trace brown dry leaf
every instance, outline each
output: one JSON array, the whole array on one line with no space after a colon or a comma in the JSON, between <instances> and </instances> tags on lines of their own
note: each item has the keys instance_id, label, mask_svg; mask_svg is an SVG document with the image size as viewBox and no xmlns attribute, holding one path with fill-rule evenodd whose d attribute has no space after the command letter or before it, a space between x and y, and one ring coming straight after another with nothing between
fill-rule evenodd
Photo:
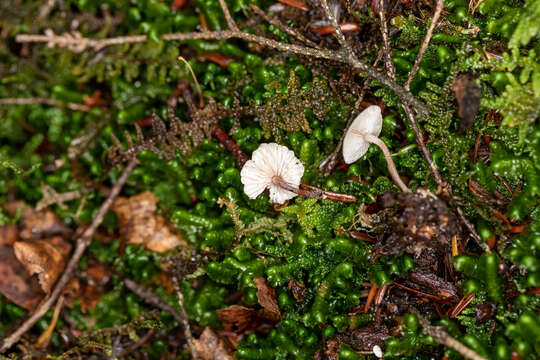
<instances>
[{"instance_id":1,"label":"brown dry leaf","mask_svg":"<svg viewBox=\"0 0 540 360\"><path fill-rule=\"evenodd\" d=\"M277 299L275 290L269 285L264 277L253 278L257 288L257 294L258 302L265 310L268 314L270 318L276 319L280 319L281 315Z\"/></svg>"},{"instance_id":2,"label":"brown dry leaf","mask_svg":"<svg viewBox=\"0 0 540 360\"><path fill-rule=\"evenodd\" d=\"M233 360L232 351L227 347L225 342L221 339L218 336L210 327L206 327L201 335L198 339L194 339L193 342L200 359L205 360Z\"/></svg>"},{"instance_id":3,"label":"brown dry leaf","mask_svg":"<svg viewBox=\"0 0 540 360\"><path fill-rule=\"evenodd\" d=\"M216 310L217 316L226 331L232 331L238 333L240 333L247 329L256 315L256 313L254 309L246 307L239 305L232 305L226 308Z\"/></svg>"},{"instance_id":4,"label":"brown dry leaf","mask_svg":"<svg viewBox=\"0 0 540 360\"><path fill-rule=\"evenodd\" d=\"M6 225L0 226L0 246L11 246L14 242L18 240L18 230L16 225L10 224L11 225Z\"/></svg>"},{"instance_id":5,"label":"brown dry leaf","mask_svg":"<svg viewBox=\"0 0 540 360\"><path fill-rule=\"evenodd\" d=\"M12 247L0 247L0 292L11 301L20 306L30 311L34 310L41 300L44 295L36 278L29 275L23 265L17 260Z\"/></svg>"},{"instance_id":6,"label":"brown dry leaf","mask_svg":"<svg viewBox=\"0 0 540 360\"><path fill-rule=\"evenodd\" d=\"M95 308L99 303L104 292L103 288L98 286L94 286L93 284L88 283L83 286L83 288L80 299L80 305L82 313L86 313L86 312Z\"/></svg>"},{"instance_id":7,"label":"brown dry leaf","mask_svg":"<svg viewBox=\"0 0 540 360\"><path fill-rule=\"evenodd\" d=\"M162 216L155 214L157 207L158 198L151 191L146 191L128 198L121 197L117 198L113 204L112 209L116 214L119 220L120 234L125 241L129 244L144 245L148 250L159 252L165 252L180 246L187 246L186 242L178 235L172 232L166 221Z\"/></svg>"},{"instance_id":8,"label":"brown dry leaf","mask_svg":"<svg viewBox=\"0 0 540 360\"><path fill-rule=\"evenodd\" d=\"M452 85L452 90L454 91L458 107L458 116L461 120L459 130L459 132L463 132L471 128L478 112L481 100L481 89L470 76L465 74L460 76L455 79Z\"/></svg>"},{"instance_id":9,"label":"brown dry leaf","mask_svg":"<svg viewBox=\"0 0 540 360\"><path fill-rule=\"evenodd\" d=\"M111 271L108 267L101 263L95 263L90 265L89 265L87 269L86 270L86 274L93 278L93 280L99 284L101 284L105 283L109 280L111 275Z\"/></svg>"},{"instance_id":10,"label":"brown dry leaf","mask_svg":"<svg viewBox=\"0 0 540 360\"><path fill-rule=\"evenodd\" d=\"M69 236L71 232L71 229L65 225L55 213L51 210L47 210L37 211L30 206L21 201L15 201L4 204L4 209L13 216L23 207L21 217L19 223L20 230L19 237L24 240L31 240L49 237L56 235L61 235L65 237Z\"/></svg>"},{"instance_id":11,"label":"brown dry leaf","mask_svg":"<svg viewBox=\"0 0 540 360\"><path fill-rule=\"evenodd\" d=\"M52 287L63 270L66 264L69 253L71 249L71 245L60 237L56 236L51 238L41 240L19 241L13 244L13 249L17 258L22 264L30 275L37 274L42 289L48 294Z\"/></svg>"}]
</instances>

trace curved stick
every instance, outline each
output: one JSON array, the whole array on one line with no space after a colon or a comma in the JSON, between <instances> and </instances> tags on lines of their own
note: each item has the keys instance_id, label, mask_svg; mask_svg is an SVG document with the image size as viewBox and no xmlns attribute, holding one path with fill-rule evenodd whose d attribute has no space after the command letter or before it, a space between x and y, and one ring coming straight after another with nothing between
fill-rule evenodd
<instances>
[{"instance_id":1,"label":"curved stick","mask_svg":"<svg viewBox=\"0 0 540 360\"><path fill-rule=\"evenodd\" d=\"M350 130L354 133L358 135L363 137L367 142L374 144L379 147L382 151L385 158L387 162L387 167L390 174L396 185L404 192L412 192L407 186L401 179L393 161L389 150L385 143L377 137L373 135L365 133L362 133L356 130Z\"/></svg>"}]
</instances>

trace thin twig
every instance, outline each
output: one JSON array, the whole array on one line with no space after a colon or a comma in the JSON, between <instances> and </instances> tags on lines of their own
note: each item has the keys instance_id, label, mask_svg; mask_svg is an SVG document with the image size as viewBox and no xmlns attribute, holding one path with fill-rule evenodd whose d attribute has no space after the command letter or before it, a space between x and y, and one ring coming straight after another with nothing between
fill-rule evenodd
<instances>
[{"instance_id":1,"label":"thin twig","mask_svg":"<svg viewBox=\"0 0 540 360\"><path fill-rule=\"evenodd\" d=\"M86 187L81 189L63 193L57 193L53 188L46 184L42 184L42 191L43 197L36 205L36 210L38 211L42 210L47 207L54 204L58 204L62 209L63 205L65 208L64 202L69 201L80 198L82 196L89 193L95 189L90 187Z\"/></svg>"},{"instance_id":2,"label":"thin twig","mask_svg":"<svg viewBox=\"0 0 540 360\"><path fill-rule=\"evenodd\" d=\"M154 329L149 329L139 340L131 344L127 347L118 353L118 356L115 358L122 358L126 356L140 347L146 344L146 343L151 337L154 333Z\"/></svg>"},{"instance_id":3,"label":"thin twig","mask_svg":"<svg viewBox=\"0 0 540 360\"><path fill-rule=\"evenodd\" d=\"M39 97L32 97L30 98L0 98L0 105L18 105L41 104L47 105L64 108L65 107L75 111L87 112L91 111L92 108L88 105L69 102L65 104L55 99Z\"/></svg>"},{"instance_id":4,"label":"thin twig","mask_svg":"<svg viewBox=\"0 0 540 360\"><path fill-rule=\"evenodd\" d=\"M404 86L408 90L413 79L419 69L420 63L424 55L424 54L428 47L435 27L438 21L443 9L444 5L444 0L438 0L437 2L436 9L433 16L431 23L427 31L426 35L422 44L419 51L417 59L416 59L412 69L409 74L409 76Z\"/></svg>"},{"instance_id":5,"label":"thin twig","mask_svg":"<svg viewBox=\"0 0 540 360\"><path fill-rule=\"evenodd\" d=\"M424 333L432 337L438 343L447 347L455 350L464 357L471 360L486 360L475 351L467 347L457 340L450 335L448 333L444 327L431 325L415 308L413 311L417 316L421 325L422 325Z\"/></svg>"},{"instance_id":6,"label":"thin twig","mask_svg":"<svg viewBox=\"0 0 540 360\"><path fill-rule=\"evenodd\" d=\"M36 348L43 348L47 346L49 342L51 336L56 326L60 312L64 302L64 296L60 296L55 307L51 321L47 329L41 334L36 343Z\"/></svg>"},{"instance_id":7,"label":"thin twig","mask_svg":"<svg viewBox=\"0 0 540 360\"><path fill-rule=\"evenodd\" d=\"M77 244L72 256L69 261L64 272L56 284L54 289L49 297L45 299L29 318L23 322L21 326L14 332L10 335L4 338L0 347L0 353L4 352L8 349L48 311L61 294L64 288L69 281L80 259L89 245L94 234L115 199L137 163L137 159L132 159L127 165L120 177L111 190L110 194L100 207L98 212L91 224L77 240Z\"/></svg>"},{"instance_id":8,"label":"thin twig","mask_svg":"<svg viewBox=\"0 0 540 360\"><path fill-rule=\"evenodd\" d=\"M182 318L180 314L176 310L176 309L163 300L144 285L139 284L132 280L128 278L123 278L123 282L128 289L143 299L147 303L160 309L172 315L175 320L181 324L183 323Z\"/></svg>"},{"instance_id":9,"label":"thin twig","mask_svg":"<svg viewBox=\"0 0 540 360\"><path fill-rule=\"evenodd\" d=\"M395 79L395 68L390 54L389 41L388 31L386 22L385 18L384 5L384 0L379 0L379 11L378 11L381 29L383 40L383 51L385 59L385 65L388 74L390 78Z\"/></svg>"},{"instance_id":10,"label":"thin twig","mask_svg":"<svg viewBox=\"0 0 540 360\"><path fill-rule=\"evenodd\" d=\"M231 15L227 6L225 0L219 0L219 3L221 7L228 25L229 29L233 31L240 31L234 20Z\"/></svg>"},{"instance_id":11,"label":"thin twig","mask_svg":"<svg viewBox=\"0 0 540 360\"><path fill-rule=\"evenodd\" d=\"M323 8L328 19L331 23L334 29L336 36L348 59L353 62L357 62L358 60L349 43L347 42L343 33L334 14L328 5L327 0L321 0L321 5Z\"/></svg>"},{"instance_id":12,"label":"thin twig","mask_svg":"<svg viewBox=\"0 0 540 360\"><path fill-rule=\"evenodd\" d=\"M260 16L266 21L282 30L289 35L295 38L301 42L311 47L320 49L319 45L314 42L310 40L300 33L294 29L288 26L277 19L272 18L268 16L265 12L256 5L250 2L249 5L256 14Z\"/></svg>"},{"instance_id":13,"label":"thin twig","mask_svg":"<svg viewBox=\"0 0 540 360\"><path fill-rule=\"evenodd\" d=\"M263 37L239 31L217 31L213 32L177 33L164 34L161 38L165 41L182 41L199 39L214 40L237 38L257 43L263 46L285 52L290 52L306 56L345 63L364 73L374 80L391 89L400 99L404 103L410 104L419 114L426 115L430 112L426 105L415 97L411 93L384 74L362 62L354 56L350 57L342 52L323 49L318 49L292 44L283 43ZM35 35L19 34L16 38L17 42L23 43L32 42L44 42L50 47L65 47L73 51L83 48L91 48L98 50L107 46L128 43L138 43L147 41L147 35L128 36L95 40L86 38L62 35ZM78 48L73 49L74 45Z\"/></svg>"},{"instance_id":14,"label":"thin twig","mask_svg":"<svg viewBox=\"0 0 540 360\"><path fill-rule=\"evenodd\" d=\"M173 282L178 298L178 303L181 310L182 318L182 323L185 337L191 352L193 358L197 360L199 359L199 355L196 349L193 341L193 337L191 332L187 314L184 304L184 298L179 286L178 279L174 276L172 276Z\"/></svg>"}]
</instances>

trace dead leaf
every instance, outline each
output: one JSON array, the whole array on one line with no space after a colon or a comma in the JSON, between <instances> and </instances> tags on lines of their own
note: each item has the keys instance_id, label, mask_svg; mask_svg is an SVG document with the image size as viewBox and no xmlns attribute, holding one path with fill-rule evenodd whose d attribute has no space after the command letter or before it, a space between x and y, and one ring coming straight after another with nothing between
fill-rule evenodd
<instances>
[{"instance_id":1,"label":"dead leaf","mask_svg":"<svg viewBox=\"0 0 540 360\"><path fill-rule=\"evenodd\" d=\"M269 285L264 277L253 278L257 288L257 296L259 304L263 307L268 314L270 318L278 319L282 318L277 300L275 289L274 289Z\"/></svg>"},{"instance_id":2,"label":"dead leaf","mask_svg":"<svg viewBox=\"0 0 540 360\"><path fill-rule=\"evenodd\" d=\"M216 310L217 316L226 331L232 331L236 333L241 333L245 330L250 326L252 321L256 315L256 311L254 309L246 307L239 305L232 305L226 308Z\"/></svg>"},{"instance_id":3,"label":"dead leaf","mask_svg":"<svg viewBox=\"0 0 540 360\"><path fill-rule=\"evenodd\" d=\"M452 85L452 90L454 91L458 107L458 116L461 120L459 130L459 132L463 132L471 128L474 123L474 120L478 112L481 100L481 89L470 76L465 74L460 76L455 79Z\"/></svg>"},{"instance_id":4,"label":"dead leaf","mask_svg":"<svg viewBox=\"0 0 540 360\"><path fill-rule=\"evenodd\" d=\"M18 230L16 225L11 224L7 225L0 226L0 246L11 246L14 242L18 240Z\"/></svg>"},{"instance_id":5,"label":"dead leaf","mask_svg":"<svg viewBox=\"0 0 540 360\"><path fill-rule=\"evenodd\" d=\"M194 339L193 342L200 359L205 360L233 360L232 351L227 347L225 342L221 339L218 336L210 327L206 327L201 335L198 339Z\"/></svg>"},{"instance_id":6,"label":"dead leaf","mask_svg":"<svg viewBox=\"0 0 540 360\"><path fill-rule=\"evenodd\" d=\"M20 232L19 233L19 237L24 240L32 240L50 237L56 235L60 235L67 238L71 233L71 229L65 225L57 215L53 211L48 209L40 211L37 211L30 206L21 201L15 201L4 204L4 209L13 216L20 211L22 211L19 223Z\"/></svg>"},{"instance_id":7,"label":"dead leaf","mask_svg":"<svg viewBox=\"0 0 540 360\"><path fill-rule=\"evenodd\" d=\"M0 292L11 301L29 311L34 310L45 294L42 291L37 279L29 275L23 265L18 261L12 248L4 246L0 248Z\"/></svg>"},{"instance_id":8,"label":"dead leaf","mask_svg":"<svg viewBox=\"0 0 540 360\"><path fill-rule=\"evenodd\" d=\"M95 263L90 265L89 265L87 269L86 270L86 274L93 278L93 280L99 284L103 284L107 282L110 278L111 274L111 270L108 267L101 263Z\"/></svg>"},{"instance_id":9,"label":"dead leaf","mask_svg":"<svg viewBox=\"0 0 540 360\"><path fill-rule=\"evenodd\" d=\"M165 252L180 246L187 246L186 242L178 235L172 232L165 219L160 215L155 214L157 207L158 198L153 194L149 190L129 198L118 197L113 204L112 209L116 214L119 220L120 235L128 244L143 245L149 250L159 252Z\"/></svg>"},{"instance_id":10,"label":"dead leaf","mask_svg":"<svg viewBox=\"0 0 540 360\"><path fill-rule=\"evenodd\" d=\"M64 269L69 253L71 249L71 245L58 236L50 238L41 240L19 241L13 244L13 249L17 258L22 264L30 275L37 274L42 289L48 294L57 279Z\"/></svg>"}]
</instances>

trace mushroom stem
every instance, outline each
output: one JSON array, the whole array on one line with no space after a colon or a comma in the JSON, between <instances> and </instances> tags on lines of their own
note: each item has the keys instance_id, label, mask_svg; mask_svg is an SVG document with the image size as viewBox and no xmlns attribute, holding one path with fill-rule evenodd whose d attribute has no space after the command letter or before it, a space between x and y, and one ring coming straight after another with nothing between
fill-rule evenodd
<instances>
[{"instance_id":1,"label":"mushroom stem","mask_svg":"<svg viewBox=\"0 0 540 360\"><path fill-rule=\"evenodd\" d=\"M389 150L385 143L382 140L375 136L367 133L363 133L356 130L351 130L356 134L361 136L368 142L374 144L379 147L382 151L385 158L387 162L387 167L390 174L393 180L398 187L404 192L412 192L407 186L401 179L393 161Z\"/></svg>"},{"instance_id":2,"label":"mushroom stem","mask_svg":"<svg viewBox=\"0 0 540 360\"><path fill-rule=\"evenodd\" d=\"M280 176L275 176L273 179L273 183L278 186L286 190L305 197L311 198L322 199L326 199L334 201L347 202L356 202L357 200L356 196L351 195L333 192L329 191L313 186L305 184L300 184L301 188L297 188L284 181Z\"/></svg>"}]
</instances>

